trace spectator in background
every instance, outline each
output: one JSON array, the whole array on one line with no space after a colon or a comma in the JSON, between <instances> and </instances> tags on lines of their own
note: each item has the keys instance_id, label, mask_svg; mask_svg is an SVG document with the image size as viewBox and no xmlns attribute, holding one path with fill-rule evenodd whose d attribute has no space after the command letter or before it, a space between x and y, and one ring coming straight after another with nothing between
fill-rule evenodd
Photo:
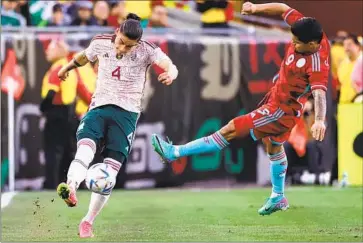
<instances>
[{"instance_id":1,"label":"spectator in background","mask_svg":"<svg viewBox=\"0 0 363 243\"><path fill-rule=\"evenodd\" d=\"M166 8L160 5L154 7L150 18L148 27L156 28L163 27L168 27L168 22L167 24L168 19L167 12Z\"/></svg>"},{"instance_id":2,"label":"spectator in background","mask_svg":"<svg viewBox=\"0 0 363 243\"><path fill-rule=\"evenodd\" d=\"M71 25L74 26L84 26L97 25L97 23L95 19L94 19L92 15L93 3L89 1L78 1L80 2L76 2L78 9L77 13L77 17L72 21Z\"/></svg>"},{"instance_id":3,"label":"spectator in background","mask_svg":"<svg viewBox=\"0 0 363 243\"><path fill-rule=\"evenodd\" d=\"M65 177L65 171L66 164L69 164L71 153L71 140L73 137L71 133L73 116L74 112L73 107L77 93L89 105L92 96L83 83L79 82L78 73L74 72L70 72L66 81L61 81L58 77L58 72L63 66L69 62L69 47L65 42L56 40L50 43L46 50L46 59L53 64L45 75L43 79L41 95L42 99L40 106L40 110L46 118L46 122L43 133L43 140L46 163L45 168L46 178L44 184L44 189L54 189Z\"/></svg>"},{"instance_id":4,"label":"spectator in background","mask_svg":"<svg viewBox=\"0 0 363 243\"><path fill-rule=\"evenodd\" d=\"M141 1L125 1L125 2L126 11L129 13L134 13L138 15L141 19L141 25L144 29L145 28L148 26L149 18L151 15L152 11L151 7L152 9L151 1L149 0L143 0Z\"/></svg>"},{"instance_id":5,"label":"spectator in background","mask_svg":"<svg viewBox=\"0 0 363 243\"><path fill-rule=\"evenodd\" d=\"M111 26L115 28L118 28L122 23L125 19L127 14L126 10L125 3L124 1L113 1L115 2L111 2L110 5L111 11L110 9L110 14L107 21L109 26Z\"/></svg>"},{"instance_id":6,"label":"spectator in background","mask_svg":"<svg viewBox=\"0 0 363 243\"><path fill-rule=\"evenodd\" d=\"M18 1L18 5L16 11L16 12L20 13L25 19L26 21L26 25L29 26L31 25L31 19L30 14L28 1L26 0L20 0Z\"/></svg>"},{"instance_id":7,"label":"spectator in background","mask_svg":"<svg viewBox=\"0 0 363 243\"><path fill-rule=\"evenodd\" d=\"M354 88L352 82L352 78L351 80L354 65L355 65L357 60L362 54L361 50L361 46L357 36L351 34L343 40L343 44L346 55L346 57L341 63L338 68L338 77L340 84L340 94L339 103L351 103L357 94L357 92Z\"/></svg>"},{"instance_id":8,"label":"spectator in background","mask_svg":"<svg viewBox=\"0 0 363 243\"><path fill-rule=\"evenodd\" d=\"M77 17L78 13L78 9L77 5L74 0L58 0L58 3L62 4L63 8L63 12L65 16L66 22L69 24Z\"/></svg>"},{"instance_id":9,"label":"spectator in background","mask_svg":"<svg viewBox=\"0 0 363 243\"><path fill-rule=\"evenodd\" d=\"M354 98L354 102L362 102L363 100L363 60L363 56L361 55L360 55L357 60L353 69L352 75L351 78L353 82L353 84L352 82L353 87L357 93L356 97Z\"/></svg>"},{"instance_id":10,"label":"spectator in background","mask_svg":"<svg viewBox=\"0 0 363 243\"><path fill-rule=\"evenodd\" d=\"M65 17L63 11L63 6L60 4L58 3L54 5L52 9L52 14L51 19L47 22L47 26L62 26L66 25L65 21Z\"/></svg>"},{"instance_id":11,"label":"spectator in background","mask_svg":"<svg viewBox=\"0 0 363 243\"><path fill-rule=\"evenodd\" d=\"M93 12L93 14L95 18L98 25L102 26L106 26L108 25L107 20L109 16L110 12L109 6L107 2L105 1L96 1L94 5Z\"/></svg>"},{"instance_id":12,"label":"spectator in background","mask_svg":"<svg viewBox=\"0 0 363 243\"><path fill-rule=\"evenodd\" d=\"M194 1L184 0L176 0L174 1L163 0L159 1L152 1L153 7L155 3L157 5L162 5L167 8L173 8L182 10L187 12L191 11L191 4L195 2Z\"/></svg>"},{"instance_id":13,"label":"spectator in background","mask_svg":"<svg viewBox=\"0 0 363 243\"><path fill-rule=\"evenodd\" d=\"M197 11L201 13L201 17L202 27L205 28L229 28L226 16L226 9L228 5L228 1L226 0L197 0Z\"/></svg>"},{"instance_id":14,"label":"spectator in background","mask_svg":"<svg viewBox=\"0 0 363 243\"><path fill-rule=\"evenodd\" d=\"M74 73L70 73L68 81L62 82L60 81L57 74L61 67L67 63L68 47L64 42L52 41L48 46L46 50L46 59L53 64L52 65L45 75L43 81L41 94L42 100L40 106L40 110L46 118L46 122L43 133L43 138L45 157L46 162L45 167L45 181L43 187L46 189L54 189L58 183L63 178L60 178L59 169L62 163L63 163L67 160L63 157L70 153L70 148L69 144L71 135L70 128L71 126L69 121L71 105L74 101L76 93L76 76Z\"/></svg>"},{"instance_id":15,"label":"spectator in background","mask_svg":"<svg viewBox=\"0 0 363 243\"><path fill-rule=\"evenodd\" d=\"M337 32L332 42L331 49L331 67L332 81L332 85L333 99L337 101L338 95L338 90L340 89L339 85L338 76L338 68L340 64L344 59L346 56L343 45L343 41L348 35L349 34L345 31L341 31L343 30Z\"/></svg>"},{"instance_id":16,"label":"spectator in background","mask_svg":"<svg viewBox=\"0 0 363 243\"><path fill-rule=\"evenodd\" d=\"M15 12L15 8L16 9L18 5L18 1L14 0L4 0L6 1L2 1L1 14L1 26L18 26L16 27L22 26L26 26L26 20L22 15Z\"/></svg>"}]
</instances>

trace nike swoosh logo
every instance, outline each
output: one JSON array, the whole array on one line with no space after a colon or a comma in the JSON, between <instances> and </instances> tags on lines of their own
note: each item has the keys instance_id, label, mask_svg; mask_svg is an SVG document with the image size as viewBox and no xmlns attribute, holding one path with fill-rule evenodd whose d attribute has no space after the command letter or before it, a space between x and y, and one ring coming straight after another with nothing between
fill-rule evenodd
<instances>
[{"instance_id":1,"label":"nike swoosh logo","mask_svg":"<svg viewBox=\"0 0 363 243\"><path fill-rule=\"evenodd\" d=\"M155 137L157 141L157 142L162 153L164 153L163 149L162 148L161 144L157 136Z\"/></svg>"},{"instance_id":2,"label":"nike swoosh logo","mask_svg":"<svg viewBox=\"0 0 363 243\"><path fill-rule=\"evenodd\" d=\"M265 211L269 211L271 207L267 208L265 208Z\"/></svg>"}]
</instances>

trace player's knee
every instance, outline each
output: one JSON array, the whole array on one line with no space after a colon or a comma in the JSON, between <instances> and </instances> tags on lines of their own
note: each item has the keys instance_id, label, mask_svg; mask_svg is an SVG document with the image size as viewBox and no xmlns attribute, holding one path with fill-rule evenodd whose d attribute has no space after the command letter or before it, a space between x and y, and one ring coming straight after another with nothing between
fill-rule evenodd
<instances>
[{"instance_id":1,"label":"player's knee","mask_svg":"<svg viewBox=\"0 0 363 243\"><path fill-rule=\"evenodd\" d=\"M235 138L236 136L236 132L235 125L233 120L232 119L229 123L222 128L220 130L221 135L228 141L229 141Z\"/></svg>"},{"instance_id":2,"label":"player's knee","mask_svg":"<svg viewBox=\"0 0 363 243\"><path fill-rule=\"evenodd\" d=\"M76 160L80 160L81 161L88 166L93 160L95 152L96 152L96 144L92 139L86 138L78 141L77 146L77 151L75 157Z\"/></svg>"},{"instance_id":3,"label":"player's knee","mask_svg":"<svg viewBox=\"0 0 363 243\"><path fill-rule=\"evenodd\" d=\"M276 145L278 144L273 144L268 138L264 138L263 140L262 138L263 143L265 144L266 148L268 154L275 154L283 151L284 149L282 144Z\"/></svg>"}]
</instances>

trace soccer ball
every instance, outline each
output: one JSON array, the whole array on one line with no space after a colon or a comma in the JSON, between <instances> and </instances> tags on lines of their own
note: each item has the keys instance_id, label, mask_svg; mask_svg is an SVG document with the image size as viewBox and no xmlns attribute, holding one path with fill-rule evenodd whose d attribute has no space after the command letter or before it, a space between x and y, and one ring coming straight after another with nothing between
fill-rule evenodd
<instances>
[{"instance_id":1,"label":"soccer ball","mask_svg":"<svg viewBox=\"0 0 363 243\"><path fill-rule=\"evenodd\" d=\"M85 181L87 188L93 192L104 195L109 195L111 192L114 186L116 181L116 177L111 174L111 167L108 165L104 163L98 163L93 165L88 169Z\"/></svg>"}]
</instances>

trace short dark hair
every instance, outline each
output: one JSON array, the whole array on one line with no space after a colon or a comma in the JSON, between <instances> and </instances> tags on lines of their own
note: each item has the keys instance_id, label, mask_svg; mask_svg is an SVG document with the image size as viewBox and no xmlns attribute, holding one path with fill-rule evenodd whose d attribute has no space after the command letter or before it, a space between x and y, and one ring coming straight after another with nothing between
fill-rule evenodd
<instances>
[{"instance_id":1,"label":"short dark hair","mask_svg":"<svg viewBox=\"0 0 363 243\"><path fill-rule=\"evenodd\" d=\"M314 18L309 17L305 17L295 22L291 27L291 31L293 35L297 37L300 41L304 43L308 43L312 41L316 41L316 42L320 43L323 37L323 31L322 27L318 21Z\"/></svg>"},{"instance_id":2,"label":"short dark hair","mask_svg":"<svg viewBox=\"0 0 363 243\"><path fill-rule=\"evenodd\" d=\"M352 34L348 34L348 36L344 38L344 40L351 39L356 45L361 46L361 44L359 40L357 35Z\"/></svg>"},{"instance_id":3,"label":"short dark hair","mask_svg":"<svg viewBox=\"0 0 363 243\"><path fill-rule=\"evenodd\" d=\"M120 32L124 34L127 37L132 40L137 40L141 39L143 32L143 30L140 22L141 18L137 15L133 13L129 13L127 16L125 21L121 24L120 28Z\"/></svg>"},{"instance_id":4,"label":"short dark hair","mask_svg":"<svg viewBox=\"0 0 363 243\"><path fill-rule=\"evenodd\" d=\"M62 5L58 3L54 5L52 9L52 11L53 13L58 12L62 12L63 10Z\"/></svg>"}]
</instances>

